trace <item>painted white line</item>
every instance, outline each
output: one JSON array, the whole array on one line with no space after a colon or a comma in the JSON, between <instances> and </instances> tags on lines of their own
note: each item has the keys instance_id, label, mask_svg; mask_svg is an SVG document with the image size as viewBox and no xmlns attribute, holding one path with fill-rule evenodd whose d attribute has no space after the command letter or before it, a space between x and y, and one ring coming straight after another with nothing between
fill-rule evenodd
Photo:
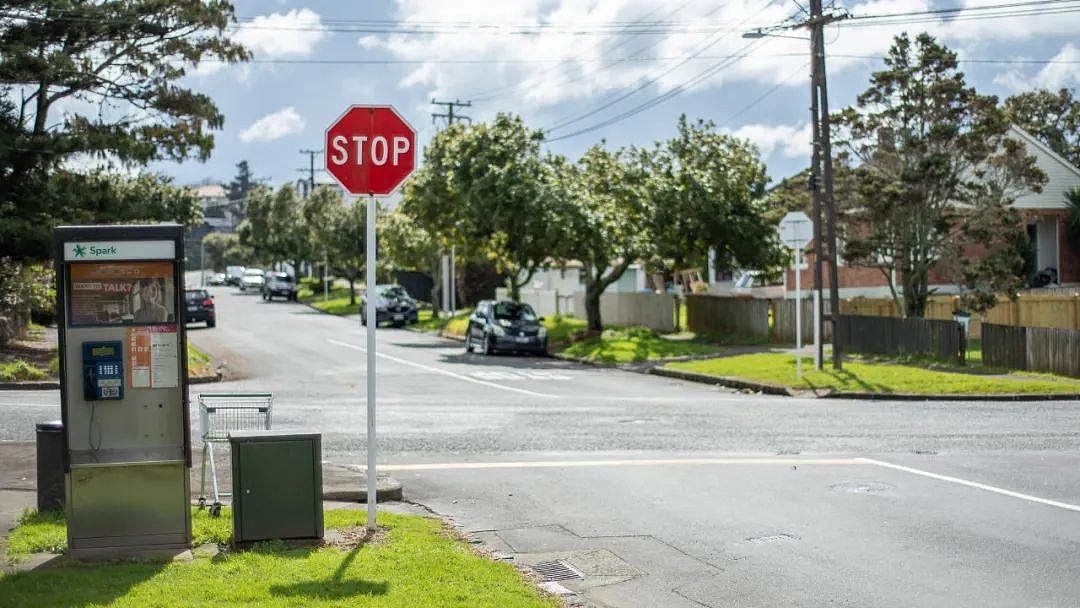
<instances>
[{"instance_id":1,"label":"painted white line","mask_svg":"<svg viewBox=\"0 0 1080 608\"><path fill-rule=\"evenodd\" d=\"M683 459L651 459L603 460L535 461L493 462L474 462L380 465L380 471L417 471L507 469L552 468L615 467L642 466L699 465L855 465L863 464L859 459L851 458L687 458Z\"/></svg>"},{"instance_id":2,"label":"painted white line","mask_svg":"<svg viewBox=\"0 0 1080 608\"><path fill-rule=\"evenodd\" d=\"M858 458L862 462L909 473L937 480L944 481L991 492L1015 498L1076 512L1080 512L1080 505L1076 505L1038 497L1001 488L977 482L970 481L958 478L934 473L914 468L885 462L867 458Z\"/></svg>"},{"instance_id":3,"label":"painted white line","mask_svg":"<svg viewBox=\"0 0 1080 608\"><path fill-rule=\"evenodd\" d=\"M377 356L406 365L473 383L498 389L537 397L550 398L558 398L558 395L545 394L514 387L510 387L494 383L476 379L468 376L431 366L424 365L411 361L382 353L376 352ZM327 341L333 344L363 352L367 352L365 348L332 339L327 339Z\"/></svg>"},{"instance_id":4,"label":"painted white line","mask_svg":"<svg viewBox=\"0 0 1080 608\"><path fill-rule=\"evenodd\" d=\"M36 403L30 402L0 402L0 407L18 407L41 408L52 408L59 409L60 405L58 402L54 403L48 403L40 402Z\"/></svg>"}]
</instances>

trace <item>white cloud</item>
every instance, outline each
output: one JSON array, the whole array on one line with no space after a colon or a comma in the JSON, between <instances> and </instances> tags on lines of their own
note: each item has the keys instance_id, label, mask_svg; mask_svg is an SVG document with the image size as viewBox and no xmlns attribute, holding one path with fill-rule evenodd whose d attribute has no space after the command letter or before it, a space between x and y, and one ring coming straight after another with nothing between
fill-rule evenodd
<instances>
[{"instance_id":1,"label":"white cloud","mask_svg":"<svg viewBox=\"0 0 1080 608\"><path fill-rule=\"evenodd\" d=\"M494 58L507 61L488 64L421 63L399 80L401 87L419 87L436 96L482 98L494 90L503 106L530 109L590 98L606 92L626 90L654 80L635 101L683 86L698 91L736 82L801 86L806 82L798 73L808 61L806 41L778 38L748 41L739 34L754 28L782 22L795 14L794 5L786 1L730 0L719 5L715 0L688 0L677 4L663 0L521 0L509 3L484 0L395 0L398 20L406 24L441 24L437 35L365 35L356 42L365 49L381 48L396 58L419 61ZM828 33L829 74L881 65L871 57L883 56L897 33L927 31L963 54L969 49L993 48L994 42L1028 40L1051 35L1073 34L1076 21L1050 15L1031 18L973 20L955 19L871 27L831 27ZM857 0L848 10L857 15L917 12L936 8L934 0ZM596 35L599 30L611 32L640 20L644 23L668 22L662 34ZM750 55L697 80L724 57L746 53ZM1001 0L960 0L967 7L993 5ZM518 36L507 32L525 27L537 29L539 33ZM679 66L679 59L698 52L700 56ZM481 24L463 33L460 22ZM551 58L553 63L520 63ZM791 35L805 35L804 30L792 30Z\"/></svg>"},{"instance_id":2,"label":"white cloud","mask_svg":"<svg viewBox=\"0 0 1080 608\"><path fill-rule=\"evenodd\" d=\"M1072 86L1080 83L1080 72L1076 65L1080 60L1080 47L1075 46L1071 43L1067 43L1052 59L1058 63L1047 64L1033 76L1028 77L1020 70L1011 70L995 77L994 82L1017 92L1040 88L1055 89Z\"/></svg>"},{"instance_id":3,"label":"white cloud","mask_svg":"<svg viewBox=\"0 0 1080 608\"><path fill-rule=\"evenodd\" d=\"M240 134L240 140L244 142L263 141L271 141L286 136L302 132L306 123L293 106L289 106L277 112L271 113L257 120Z\"/></svg>"},{"instance_id":4,"label":"white cloud","mask_svg":"<svg viewBox=\"0 0 1080 608\"><path fill-rule=\"evenodd\" d=\"M809 124L799 125L775 125L752 124L743 126L732 132L734 136L750 140L758 146L763 158L771 157L775 152L786 158L794 158L809 157L811 153L811 130Z\"/></svg>"},{"instance_id":5,"label":"white cloud","mask_svg":"<svg viewBox=\"0 0 1080 608\"><path fill-rule=\"evenodd\" d=\"M235 41L251 49L257 58L268 58L310 55L316 45L326 37L327 33L323 28L320 15L308 8L290 10L285 14L277 13L255 17L252 21L242 24L233 36Z\"/></svg>"}]
</instances>

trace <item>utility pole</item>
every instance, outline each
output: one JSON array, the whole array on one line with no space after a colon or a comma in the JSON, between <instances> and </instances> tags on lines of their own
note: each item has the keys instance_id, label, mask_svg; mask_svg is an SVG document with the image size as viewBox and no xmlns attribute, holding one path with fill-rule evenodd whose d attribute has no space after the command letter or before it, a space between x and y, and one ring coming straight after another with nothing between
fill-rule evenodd
<instances>
[{"instance_id":1,"label":"utility pole","mask_svg":"<svg viewBox=\"0 0 1080 608\"><path fill-rule=\"evenodd\" d=\"M305 154L309 156L309 168L305 169L297 169L297 171L303 172L307 172L309 176L308 181L308 194L313 193L315 184L315 157L323 153L323 150L302 149L298 152L301 154Z\"/></svg>"},{"instance_id":2,"label":"utility pole","mask_svg":"<svg viewBox=\"0 0 1080 608\"><path fill-rule=\"evenodd\" d=\"M451 247L449 257L444 253L442 257L443 286L444 292L442 296L444 310L448 317L456 313L456 247ZM432 105L444 106L448 109L446 113L432 113L433 124L440 118L446 118L448 126L452 126L456 121L466 120L471 124L472 118L455 112L455 107L472 107L471 101L463 102L459 100L451 101L439 101L433 98L431 101Z\"/></svg>"},{"instance_id":3,"label":"utility pole","mask_svg":"<svg viewBox=\"0 0 1080 608\"><path fill-rule=\"evenodd\" d=\"M811 55L811 109L813 144L810 186L813 194L815 257L814 279L816 296L821 300L824 255L827 251L829 269L830 303L830 316L833 348L832 355L834 370L842 369L842 350L838 335L836 318L840 310L838 286L837 250L835 200L833 194L833 170L831 150L830 124L825 57L824 25L847 18L847 14L823 15L822 0L809 0L810 18L799 26L810 29ZM819 340L817 360L821 366L823 343ZM817 322L825 323L823 315ZM823 236L822 218L826 229Z\"/></svg>"},{"instance_id":4,"label":"utility pole","mask_svg":"<svg viewBox=\"0 0 1080 608\"><path fill-rule=\"evenodd\" d=\"M445 118L448 125L452 126L456 121L467 120L471 125L472 120L470 117L461 115L455 112L455 107L472 107L471 101L463 102L459 100L451 101L438 101L433 98L431 102L432 105L443 106L447 107L447 112L443 113L432 113L433 124L440 118Z\"/></svg>"}]
</instances>

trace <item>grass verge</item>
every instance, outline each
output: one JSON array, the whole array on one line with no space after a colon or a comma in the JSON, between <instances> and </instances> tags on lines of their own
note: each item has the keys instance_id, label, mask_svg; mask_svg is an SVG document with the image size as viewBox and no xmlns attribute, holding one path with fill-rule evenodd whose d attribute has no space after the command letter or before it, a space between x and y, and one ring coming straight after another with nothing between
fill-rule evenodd
<instances>
[{"instance_id":1,"label":"grass verge","mask_svg":"<svg viewBox=\"0 0 1080 608\"><path fill-rule=\"evenodd\" d=\"M199 377L212 376L216 374L209 356L200 350L190 341L187 342L188 372L188 377Z\"/></svg>"},{"instance_id":2,"label":"grass verge","mask_svg":"<svg viewBox=\"0 0 1080 608\"><path fill-rule=\"evenodd\" d=\"M724 377L728 377L806 390L830 388L845 392L967 395L968 394L1033 394L1080 393L1080 381L1071 379L1051 380L1035 377L999 377L933 370L894 363L845 362L842 370L834 370L828 362L822 371L814 370L812 358L803 358L803 376L801 380L795 378L795 357L785 353L759 353L704 360L668 363L667 368Z\"/></svg>"},{"instance_id":3,"label":"grass verge","mask_svg":"<svg viewBox=\"0 0 1080 608\"><path fill-rule=\"evenodd\" d=\"M621 363L636 362L702 354L717 353L721 351L720 347L682 339L672 339L661 336L646 328L641 327L607 328L601 335L588 338L574 343L558 351L562 354L591 361L605 363Z\"/></svg>"},{"instance_id":4,"label":"grass verge","mask_svg":"<svg viewBox=\"0 0 1080 608\"><path fill-rule=\"evenodd\" d=\"M464 543L452 537L438 520L380 512L379 525L387 532L384 539L362 544L350 550L331 547L290 549L280 542L262 543L249 551L224 553L214 558L198 557L190 563L160 563L118 562L0 575L0 597L11 605L27 608L62 606L161 607L205 608L236 605L280 608L296 606L319 608L354 606L389 608L427 608L459 606L473 608L555 608L561 605L557 599L544 596L509 564L494 562L474 554ZM330 510L323 515L327 529L364 526L367 513L359 510ZM231 522L224 509L221 517L207 523L219 534L231 531ZM197 537L204 514L197 511L193 523Z\"/></svg>"},{"instance_id":5,"label":"grass verge","mask_svg":"<svg viewBox=\"0 0 1080 608\"><path fill-rule=\"evenodd\" d=\"M453 335L464 336L468 323L468 319L472 312L471 308L459 310L456 315L449 319L442 316L433 319L432 309L423 309L418 311L418 323L407 327L410 329L422 332L441 331L447 334Z\"/></svg>"},{"instance_id":6,"label":"grass verge","mask_svg":"<svg viewBox=\"0 0 1080 608\"><path fill-rule=\"evenodd\" d=\"M324 299L322 284L301 284L297 292L298 301L309 304L321 311L336 315L342 315L355 314L359 312L359 297L356 298L354 303L350 304L349 290L347 286L336 285L332 286L328 294L328 299Z\"/></svg>"},{"instance_id":7,"label":"grass verge","mask_svg":"<svg viewBox=\"0 0 1080 608\"><path fill-rule=\"evenodd\" d=\"M9 382L47 380L50 375L48 370L39 367L22 359L15 359L11 361L0 362L0 381Z\"/></svg>"}]
</instances>

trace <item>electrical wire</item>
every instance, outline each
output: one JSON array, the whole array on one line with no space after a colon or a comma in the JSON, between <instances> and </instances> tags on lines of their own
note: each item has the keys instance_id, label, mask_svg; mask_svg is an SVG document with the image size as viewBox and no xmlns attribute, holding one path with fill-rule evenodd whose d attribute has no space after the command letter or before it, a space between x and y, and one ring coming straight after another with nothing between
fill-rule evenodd
<instances>
[{"instance_id":1,"label":"electrical wire","mask_svg":"<svg viewBox=\"0 0 1080 608\"><path fill-rule=\"evenodd\" d=\"M667 70L620 94L584 113L572 118L565 117L556 124L544 129L545 134L557 130L578 122L596 114L624 100L657 82L714 46L742 27L741 22L719 36ZM755 13L743 20L748 21L756 17L769 7L768 2Z\"/></svg>"},{"instance_id":2,"label":"electrical wire","mask_svg":"<svg viewBox=\"0 0 1080 608\"><path fill-rule=\"evenodd\" d=\"M806 69L810 66L809 62L803 64L798 68L757 98L717 125L723 127L729 124L760 103L784 86L792 79L801 74L806 74Z\"/></svg>"}]
</instances>

